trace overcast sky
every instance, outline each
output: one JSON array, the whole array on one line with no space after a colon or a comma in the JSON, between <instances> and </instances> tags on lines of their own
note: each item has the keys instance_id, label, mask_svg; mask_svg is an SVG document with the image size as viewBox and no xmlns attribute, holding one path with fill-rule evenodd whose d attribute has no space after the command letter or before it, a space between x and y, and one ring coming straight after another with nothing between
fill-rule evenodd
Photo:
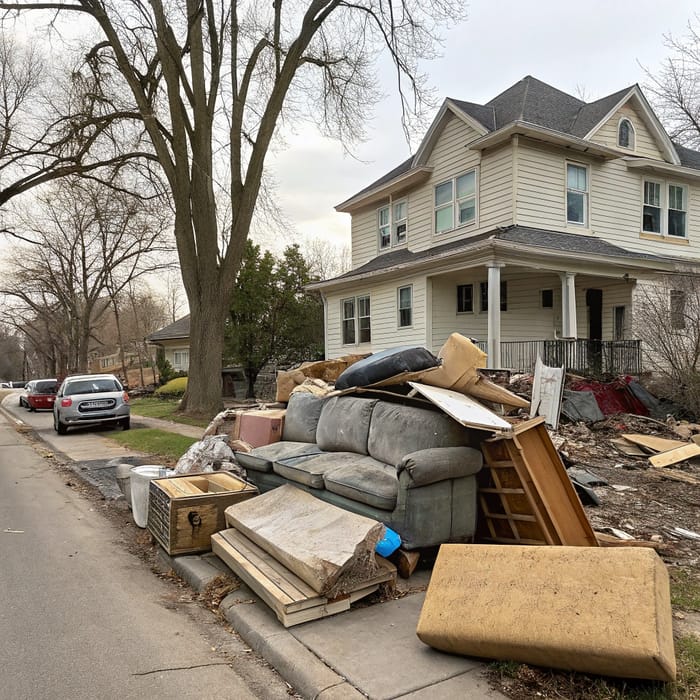
<instances>
[{"instance_id":1,"label":"overcast sky","mask_svg":"<svg viewBox=\"0 0 700 700\"><path fill-rule=\"evenodd\" d=\"M559 89L591 101L635 83L645 83L644 66L655 72L668 53L663 35L684 36L688 22L700 9L699 3L685 0L662 4L659 0L597 0L583 4L556 0L474 0L468 4L469 19L447 33L443 57L424 65L431 83L437 90L440 103L446 96L483 104L528 74ZM367 129L369 140L354 151L363 163L344 155L338 143L316 137L311 128L288 140L288 149L270 159L276 174L280 202L300 237L322 238L349 245L350 216L334 212L334 207L403 161L411 152L401 129L395 86L387 70L383 90L391 96L380 105Z\"/></svg>"}]
</instances>

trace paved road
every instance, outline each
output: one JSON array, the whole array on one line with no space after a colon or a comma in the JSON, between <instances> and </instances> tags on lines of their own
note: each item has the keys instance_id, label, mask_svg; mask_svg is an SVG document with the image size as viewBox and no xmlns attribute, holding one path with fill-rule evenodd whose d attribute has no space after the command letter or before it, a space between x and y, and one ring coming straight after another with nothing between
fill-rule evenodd
<instances>
[{"instance_id":1,"label":"paved road","mask_svg":"<svg viewBox=\"0 0 700 700\"><path fill-rule=\"evenodd\" d=\"M90 502L66 486L64 478L44 461L7 419L0 414L0 631L1 697L22 700L184 698L210 699L288 698L287 687L278 675L255 659L236 637L226 632L217 621L197 604L178 602L177 589L154 576L141 560L123 550L110 523ZM50 427L50 414L35 417Z\"/></svg>"}]
</instances>

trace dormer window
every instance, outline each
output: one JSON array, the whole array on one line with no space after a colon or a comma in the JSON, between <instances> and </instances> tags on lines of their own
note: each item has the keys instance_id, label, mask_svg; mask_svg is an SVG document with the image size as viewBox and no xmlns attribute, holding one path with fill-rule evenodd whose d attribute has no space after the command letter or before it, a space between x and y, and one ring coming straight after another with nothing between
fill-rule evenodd
<instances>
[{"instance_id":1,"label":"dormer window","mask_svg":"<svg viewBox=\"0 0 700 700\"><path fill-rule=\"evenodd\" d=\"M635 145L635 135L634 128L629 119L624 118L619 122L618 131L618 145L621 147L634 150Z\"/></svg>"}]
</instances>

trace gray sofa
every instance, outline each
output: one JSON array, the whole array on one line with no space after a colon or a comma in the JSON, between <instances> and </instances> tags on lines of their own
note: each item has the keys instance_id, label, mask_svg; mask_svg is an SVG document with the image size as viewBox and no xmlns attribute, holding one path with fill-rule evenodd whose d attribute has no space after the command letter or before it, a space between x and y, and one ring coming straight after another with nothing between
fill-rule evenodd
<instances>
[{"instance_id":1,"label":"gray sofa","mask_svg":"<svg viewBox=\"0 0 700 700\"><path fill-rule=\"evenodd\" d=\"M342 508L378 520L400 534L404 548L409 550L449 542L470 542L476 527L476 474L482 466L482 453L468 444L480 438L444 414L430 409L370 398L342 396L322 400L308 393L294 393L290 398L285 419L282 441L256 448L249 453L235 452L238 462L246 469L248 478L262 493L288 482Z\"/></svg>"}]
</instances>

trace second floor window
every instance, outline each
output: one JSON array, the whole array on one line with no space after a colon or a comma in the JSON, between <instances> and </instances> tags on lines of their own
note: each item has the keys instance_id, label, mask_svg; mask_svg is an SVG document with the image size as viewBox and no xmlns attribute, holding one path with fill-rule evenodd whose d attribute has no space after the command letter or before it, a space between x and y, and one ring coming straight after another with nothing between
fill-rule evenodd
<instances>
[{"instance_id":1,"label":"second floor window","mask_svg":"<svg viewBox=\"0 0 700 700\"><path fill-rule=\"evenodd\" d=\"M676 184L665 185L660 182L645 180L643 184L643 198L642 231L644 232L670 236L683 237L687 236L687 190L685 186Z\"/></svg>"},{"instance_id":2,"label":"second floor window","mask_svg":"<svg viewBox=\"0 0 700 700\"><path fill-rule=\"evenodd\" d=\"M377 213L378 219L379 247L381 250L389 248L406 242L407 234L407 202L406 199L387 205L379 209Z\"/></svg>"},{"instance_id":3,"label":"second floor window","mask_svg":"<svg viewBox=\"0 0 700 700\"><path fill-rule=\"evenodd\" d=\"M434 219L435 233L440 233L448 231L473 223L476 219L476 170L471 170L463 175L439 184L434 189Z\"/></svg>"},{"instance_id":4,"label":"second floor window","mask_svg":"<svg viewBox=\"0 0 700 700\"><path fill-rule=\"evenodd\" d=\"M341 301L342 317L342 341L344 345L348 345L360 343L367 343L371 341L370 306L370 296L360 296L345 299Z\"/></svg>"},{"instance_id":5,"label":"second floor window","mask_svg":"<svg viewBox=\"0 0 700 700\"><path fill-rule=\"evenodd\" d=\"M567 222L585 226L587 222L588 196L588 170L586 166L568 163L567 168Z\"/></svg>"}]
</instances>

